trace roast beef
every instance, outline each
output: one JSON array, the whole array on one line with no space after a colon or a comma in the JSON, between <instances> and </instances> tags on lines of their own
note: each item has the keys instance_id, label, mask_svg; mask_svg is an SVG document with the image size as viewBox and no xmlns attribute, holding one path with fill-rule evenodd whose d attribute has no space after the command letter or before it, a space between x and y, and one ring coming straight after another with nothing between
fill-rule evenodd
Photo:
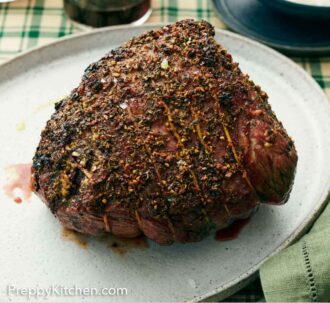
<instances>
[{"instance_id":1,"label":"roast beef","mask_svg":"<svg viewBox=\"0 0 330 330\"><path fill-rule=\"evenodd\" d=\"M297 160L295 145L271 109L266 93L243 73L227 51L214 40L214 27L205 21L184 20L136 37L109 53L86 69L80 84L69 96L55 105L55 111L41 134L41 139L33 160L32 178L35 191L65 227L84 233L95 235L107 233L123 237L135 237L143 234L160 244L170 244L175 241L188 242L201 240L211 229L227 226L231 221L247 217L261 203L280 204L286 202L293 182Z\"/></svg>"}]
</instances>

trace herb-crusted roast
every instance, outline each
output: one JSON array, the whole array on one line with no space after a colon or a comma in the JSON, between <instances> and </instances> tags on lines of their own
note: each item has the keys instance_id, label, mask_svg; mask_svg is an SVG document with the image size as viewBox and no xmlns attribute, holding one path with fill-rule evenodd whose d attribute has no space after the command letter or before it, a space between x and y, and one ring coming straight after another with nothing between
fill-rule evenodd
<instances>
[{"instance_id":1,"label":"herb-crusted roast","mask_svg":"<svg viewBox=\"0 0 330 330\"><path fill-rule=\"evenodd\" d=\"M33 188L64 226L80 232L96 235L108 232L121 237L133 237L143 234L161 244L169 244L174 241L187 242L201 240L212 227L224 227L232 220L247 217L259 202L281 204L287 200L294 178L297 156L293 142L272 111L266 94L243 74L228 52L214 40L214 28L205 21L184 20L157 30L145 33L127 42L87 68L80 84L68 97L54 106L56 110L47 124L33 160Z\"/></svg>"}]
</instances>

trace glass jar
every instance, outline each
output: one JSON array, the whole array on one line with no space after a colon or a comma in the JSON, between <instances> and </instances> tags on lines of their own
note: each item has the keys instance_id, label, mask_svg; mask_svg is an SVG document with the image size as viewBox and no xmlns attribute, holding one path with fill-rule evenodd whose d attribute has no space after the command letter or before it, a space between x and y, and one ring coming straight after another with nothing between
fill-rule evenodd
<instances>
[{"instance_id":1,"label":"glass jar","mask_svg":"<svg viewBox=\"0 0 330 330\"><path fill-rule=\"evenodd\" d=\"M113 25L126 24L132 23L141 24L147 20L151 13L151 8L150 4L151 0L64 0L64 7L69 17L74 21L81 24L96 27L101 27Z\"/></svg>"}]
</instances>

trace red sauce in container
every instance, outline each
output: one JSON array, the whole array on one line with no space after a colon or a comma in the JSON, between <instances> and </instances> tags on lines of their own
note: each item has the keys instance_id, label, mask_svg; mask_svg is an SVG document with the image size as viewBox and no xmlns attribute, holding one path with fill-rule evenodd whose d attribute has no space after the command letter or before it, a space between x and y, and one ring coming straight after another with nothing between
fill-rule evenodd
<instances>
[{"instance_id":1,"label":"red sauce in container","mask_svg":"<svg viewBox=\"0 0 330 330\"><path fill-rule=\"evenodd\" d=\"M232 240L238 237L239 234L244 226L247 225L250 220L250 218L251 217L243 219L239 219L234 222L229 226L223 229L221 229L216 232L215 239L218 241L225 241Z\"/></svg>"},{"instance_id":2,"label":"red sauce in container","mask_svg":"<svg viewBox=\"0 0 330 330\"><path fill-rule=\"evenodd\" d=\"M11 198L18 204L22 203L23 199L22 198L26 200L30 199L32 193L31 184L31 163L27 164L19 164L11 165L6 168L6 171L8 175L8 182L4 186L4 190L7 195ZM22 195L21 197L17 195L16 191L17 189L21 191Z\"/></svg>"}]
</instances>

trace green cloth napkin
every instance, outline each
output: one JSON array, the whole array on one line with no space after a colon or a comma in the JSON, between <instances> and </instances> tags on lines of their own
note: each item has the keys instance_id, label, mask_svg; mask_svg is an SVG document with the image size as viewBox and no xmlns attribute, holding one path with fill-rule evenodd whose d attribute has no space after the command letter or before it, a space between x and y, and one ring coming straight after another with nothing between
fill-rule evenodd
<instances>
[{"instance_id":1,"label":"green cloth napkin","mask_svg":"<svg viewBox=\"0 0 330 330\"><path fill-rule=\"evenodd\" d=\"M296 243L270 259L262 266L260 273L262 285L266 301L271 302L330 302L330 206L329 204L307 235L304 236Z\"/></svg>"}]
</instances>

